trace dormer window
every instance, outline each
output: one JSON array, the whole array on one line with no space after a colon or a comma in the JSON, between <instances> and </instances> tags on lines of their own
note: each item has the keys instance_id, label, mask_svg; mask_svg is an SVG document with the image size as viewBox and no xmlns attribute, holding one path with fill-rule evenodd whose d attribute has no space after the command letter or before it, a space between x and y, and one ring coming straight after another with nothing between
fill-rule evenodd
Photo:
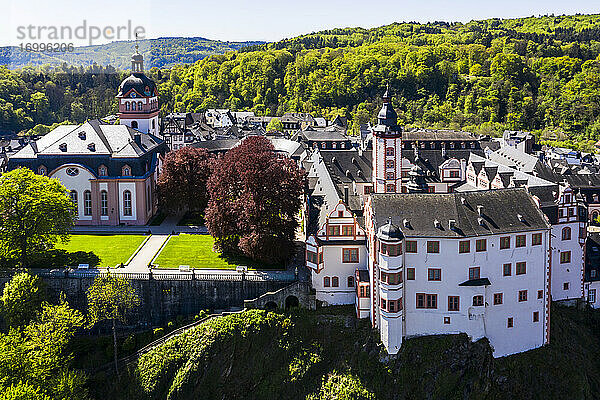
<instances>
[{"instance_id":1,"label":"dormer window","mask_svg":"<svg viewBox=\"0 0 600 400\"><path fill-rule=\"evenodd\" d=\"M45 166L40 166L38 169L38 174L41 175L45 175L47 174L47 170Z\"/></svg>"},{"instance_id":2,"label":"dormer window","mask_svg":"<svg viewBox=\"0 0 600 400\"><path fill-rule=\"evenodd\" d=\"M99 175L102 176L107 176L107 170L105 166L101 166L100 168L99 166Z\"/></svg>"},{"instance_id":3,"label":"dormer window","mask_svg":"<svg viewBox=\"0 0 600 400\"><path fill-rule=\"evenodd\" d=\"M92 151L93 152L97 151L96 150L95 145L94 143L89 143L87 146L88 150Z\"/></svg>"},{"instance_id":4,"label":"dormer window","mask_svg":"<svg viewBox=\"0 0 600 400\"><path fill-rule=\"evenodd\" d=\"M122 176L131 176L131 170L129 166L125 166L124 168L123 166L122 172Z\"/></svg>"},{"instance_id":5,"label":"dormer window","mask_svg":"<svg viewBox=\"0 0 600 400\"><path fill-rule=\"evenodd\" d=\"M67 144L65 143L61 143L59 146L59 150L63 152L66 152L67 150Z\"/></svg>"},{"instance_id":6,"label":"dormer window","mask_svg":"<svg viewBox=\"0 0 600 400\"><path fill-rule=\"evenodd\" d=\"M86 139L86 135L85 131L82 131L78 133L78 137L82 140L85 140Z\"/></svg>"}]
</instances>

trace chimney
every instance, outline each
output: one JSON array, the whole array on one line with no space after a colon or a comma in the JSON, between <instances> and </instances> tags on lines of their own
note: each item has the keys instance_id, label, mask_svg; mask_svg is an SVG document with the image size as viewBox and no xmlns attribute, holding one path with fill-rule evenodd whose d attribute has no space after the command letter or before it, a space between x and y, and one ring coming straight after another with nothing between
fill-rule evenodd
<instances>
[{"instance_id":1,"label":"chimney","mask_svg":"<svg viewBox=\"0 0 600 400\"><path fill-rule=\"evenodd\" d=\"M348 207L349 192L349 188L346 184L344 187L344 202Z\"/></svg>"},{"instance_id":2,"label":"chimney","mask_svg":"<svg viewBox=\"0 0 600 400\"><path fill-rule=\"evenodd\" d=\"M135 134L134 137L134 142L139 146L141 146L141 135L139 134Z\"/></svg>"},{"instance_id":3,"label":"chimney","mask_svg":"<svg viewBox=\"0 0 600 400\"><path fill-rule=\"evenodd\" d=\"M449 221L449 229L451 230L455 230L456 228L456 220L452 219L450 220Z\"/></svg>"},{"instance_id":4,"label":"chimney","mask_svg":"<svg viewBox=\"0 0 600 400\"><path fill-rule=\"evenodd\" d=\"M482 205L478 205L477 208L477 212L480 217L484 216L483 215L483 207Z\"/></svg>"}]
</instances>

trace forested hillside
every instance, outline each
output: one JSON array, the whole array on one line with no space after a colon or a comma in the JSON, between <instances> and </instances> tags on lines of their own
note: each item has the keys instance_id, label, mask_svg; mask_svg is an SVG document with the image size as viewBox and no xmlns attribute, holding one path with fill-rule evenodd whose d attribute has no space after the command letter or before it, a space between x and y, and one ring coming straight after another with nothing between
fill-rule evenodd
<instances>
[{"instance_id":1,"label":"forested hillside","mask_svg":"<svg viewBox=\"0 0 600 400\"><path fill-rule=\"evenodd\" d=\"M505 20L495 19L471 22L466 24L437 22L428 24L400 23L372 29L353 28L329 30L204 58L192 65L179 65L150 75L158 80L163 111L201 111L210 107L227 107L236 110L250 109L260 114L280 114L286 111L304 111L331 117L340 114L350 118L352 131L356 132L359 124L373 120L386 84L390 84L401 124L431 127L461 128L480 133L496 133L506 129L527 129L547 138L574 139L582 148L600 137L600 15L576 15L535 17ZM79 121L70 104L51 105L49 120L36 107L34 96L49 98L47 86L53 78L50 74L23 77L18 73L0 69L0 129L28 130L37 123L49 124L65 118ZM87 105L90 89L109 105L116 88L110 78L105 92L88 85L91 78L76 73L68 79L84 81L70 83L69 90L74 93L74 85L84 98L75 93L73 101L97 112L98 107ZM59 91L68 91L60 85L56 85ZM93 113L87 117L101 116Z\"/></svg>"},{"instance_id":2,"label":"forested hillside","mask_svg":"<svg viewBox=\"0 0 600 400\"><path fill-rule=\"evenodd\" d=\"M118 69L130 69L130 61L134 46L134 41L117 41L106 44L76 47L72 51L62 52L34 52L22 51L20 47L0 47L0 64L5 64L14 69L30 66L39 66L48 65L58 67L64 63L77 67L81 66L85 67L94 65L105 66L110 65ZM168 37L164 38L139 40L139 52L145 57L147 68L156 67L161 68L182 63L193 63L208 56L238 50L246 46L260 45L264 42L226 42L198 37L189 38L179 37Z\"/></svg>"},{"instance_id":3,"label":"forested hillside","mask_svg":"<svg viewBox=\"0 0 600 400\"><path fill-rule=\"evenodd\" d=\"M408 339L396 357L389 357L366 320L356 321L350 306L345 313L329 308L318 312L299 311L285 315L256 310L219 318L175 338L145 354L118 382L110 375L95 375L88 383L93 398L190 400L195 399L336 399L340 400L361 399L565 399L579 400L596 398L600 385L600 370L597 362L600 352L598 325L600 314L596 311L581 311L559 307L552 308L551 345L524 353L497 359L492 358L490 346L485 339L472 344L464 334Z\"/></svg>"}]
</instances>

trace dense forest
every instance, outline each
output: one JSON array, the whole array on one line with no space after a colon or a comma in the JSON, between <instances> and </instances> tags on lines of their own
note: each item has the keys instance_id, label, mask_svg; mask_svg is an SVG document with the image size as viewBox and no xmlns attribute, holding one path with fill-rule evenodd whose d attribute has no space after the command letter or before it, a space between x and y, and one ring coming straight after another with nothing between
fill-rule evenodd
<instances>
[{"instance_id":1,"label":"dense forest","mask_svg":"<svg viewBox=\"0 0 600 400\"><path fill-rule=\"evenodd\" d=\"M465 23L399 23L372 29L352 28L329 30L207 57L195 63L150 72L151 77L158 81L163 112L178 111L200 111L213 107L224 107L236 110L253 110L259 114L281 114L286 111L310 112L328 117L343 115L351 120L351 131L356 132L360 124L372 121L386 85L390 85L401 124L437 128L460 128L479 133L495 134L505 129L531 130L544 139L569 140L568 144L585 148L600 137L600 15L533 17L507 20L493 19ZM114 110L113 97L121 74L111 74L106 67L98 67L99 73L73 73L64 65L59 72L46 70L13 72L0 69L0 129L27 130L39 123L49 124L68 119L78 122L83 118L101 116Z\"/></svg>"}]
</instances>

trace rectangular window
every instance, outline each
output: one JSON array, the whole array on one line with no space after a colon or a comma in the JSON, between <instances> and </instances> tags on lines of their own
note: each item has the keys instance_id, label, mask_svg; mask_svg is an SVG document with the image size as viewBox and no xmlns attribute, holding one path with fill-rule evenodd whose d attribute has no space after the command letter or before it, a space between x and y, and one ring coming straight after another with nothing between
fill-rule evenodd
<instances>
[{"instance_id":1,"label":"rectangular window","mask_svg":"<svg viewBox=\"0 0 600 400\"><path fill-rule=\"evenodd\" d=\"M323 286L326 287L330 287L330 277L324 277L323 280Z\"/></svg>"},{"instance_id":2,"label":"rectangular window","mask_svg":"<svg viewBox=\"0 0 600 400\"><path fill-rule=\"evenodd\" d=\"M448 311L459 311L460 307L460 300L459 296L448 296Z\"/></svg>"},{"instance_id":3,"label":"rectangular window","mask_svg":"<svg viewBox=\"0 0 600 400\"><path fill-rule=\"evenodd\" d=\"M358 249L354 248L345 248L347 249L343 249L343 262L346 263L357 263L359 262Z\"/></svg>"},{"instance_id":4,"label":"rectangular window","mask_svg":"<svg viewBox=\"0 0 600 400\"><path fill-rule=\"evenodd\" d=\"M518 235L516 236L515 247L525 247L526 245L526 235Z\"/></svg>"},{"instance_id":5,"label":"rectangular window","mask_svg":"<svg viewBox=\"0 0 600 400\"><path fill-rule=\"evenodd\" d=\"M563 285L563 290L568 290L569 288L569 282L564 282Z\"/></svg>"},{"instance_id":6,"label":"rectangular window","mask_svg":"<svg viewBox=\"0 0 600 400\"><path fill-rule=\"evenodd\" d=\"M459 172L460 171L453 170L451 172L450 170L449 177L452 178L458 178L460 177Z\"/></svg>"},{"instance_id":7,"label":"rectangular window","mask_svg":"<svg viewBox=\"0 0 600 400\"><path fill-rule=\"evenodd\" d=\"M468 241L460 241L459 244L459 253L469 253L470 251L470 241L466 240Z\"/></svg>"},{"instance_id":8,"label":"rectangular window","mask_svg":"<svg viewBox=\"0 0 600 400\"><path fill-rule=\"evenodd\" d=\"M518 301L521 302L527 301L527 290L520 290L518 293Z\"/></svg>"},{"instance_id":9,"label":"rectangular window","mask_svg":"<svg viewBox=\"0 0 600 400\"><path fill-rule=\"evenodd\" d=\"M91 192L86 190L85 192L84 190L84 215L87 216L91 216L92 214L92 199Z\"/></svg>"},{"instance_id":10,"label":"rectangular window","mask_svg":"<svg viewBox=\"0 0 600 400\"><path fill-rule=\"evenodd\" d=\"M346 225L342 226L342 236L354 236L354 226L352 225Z\"/></svg>"},{"instance_id":11,"label":"rectangular window","mask_svg":"<svg viewBox=\"0 0 600 400\"><path fill-rule=\"evenodd\" d=\"M396 187L395 184L387 184L386 187L386 192L390 193L394 193L396 191Z\"/></svg>"},{"instance_id":12,"label":"rectangular window","mask_svg":"<svg viewBox=\"0 0 600 400\"><path fill-rule=\"evenodd\" d=\"M425 294L423 293L417 293L416 296L416 308L425 308Z\"/></svg>"},{"instance_id":13,"label":"rectangular window","mask_svg":"<svg viewBox=\"0 0 600 400\"><path fill-rule=\"evenodd\" d=\"M381 299L381 307L383 310L387 310L387 308L386 299Z\"/></svg>"},{"instance_id":14,"label":"rectangular window","mask_svg":"<svg viewBox=\"0 0 600 400\"><path fill-rule=\"evenodd\" d=\"M386 160L386 168L391 169L393 169L395 166L395 161L392 159L388 160Z\"/></svg>"},{"instance_id":15,"label":"rectangular window","mask_svg":"<svg viewBox=\"0 0 600 400\"><path fill-rule=\"evenodd\" d=\"M510 263L505 263L507 264L503 264L503 276L511 276L512 273L511 268L512 270L511 265Z\"/></svg>"},{"instance_id":16,"label":"rectangular window","mask_svg":"<svg viewBox=\"0 0 600 400\"><path fill-rule=\"evenodd\" d=\"M506 249L510 248L510 237L506 236L508 237L501 237L500 240L500 249Z\"/></svg>"},{"instance_id":17,"label":"rectangular window","mask_svg":"<svg viewBox=\"0 0 600 400\"><path fill-rule=\"evenodd\" d=\"M311 251L307 251L306 253L307 261L314 264L317 264L317 254Z\"/></svg>"},{"instance_id":18,"label":"rectangular window","mask_svg":"<svg viewBox=\"0 0 600 400\"><path fill-rule=\"evenodd\" d=\"M571 259L571 252L569 251L565 251L560 253L560 263L570 263Z\"/></svg>"},{"instance_id":19,"label":"rectangular window","mask_svg":"<svg viewBox=\"0 0 600 400\"><path fill-rule=\"evenodd\" d=\"M332 277L331 282L331 286L334 287L339 287L339 278L337 276L333 276L335 277Z\"/></svg>"},{"instance_id":20,"label":"rectangular window","mask_svg":"<svg viewBox=\"0 0 600 400\"><path fill-rule=\"evenodd\" d=\"M130 191L126 189L123 193L123 199L124 215L127 216L132 216L132 196Z\"/></svg>"},{"instance_id":21,"label":"rectangular window","mask_svg":"<svg viewBox=\"0 0 600 400\"><path fill-rule=\"evenodd\" d=\"M485 239L480 239L476 241L476 252L482 252L487 250L487 240Z\"/></svg>"},{"instance_id":22,"label":"rectangular window","mask_svg":"<svg viewBox=\"0 0 600 400\"><path fill-rule=\"evenodd\" d=\"M509 328L513 328L514 324L513 322L513 318L511 317L510 316L507 320L507 327Z\"/></svg>"},{"instance_id":23,"label":"rectangular window","mask_svg":"<svg viewBox=\"0 0 600 400\"><path fill-rule=\"evenodd\" d=\"M102 190L100 194L101 200L101 216L108 216L108 200L107 191Z\"/></svg>"},{"instance_id":24,"label":"rectangular window","mask_svg":"<svg viewBox=\"0 0 600 400\"><path fill-rule=\"evenodd\" d=\"M439 241L427 241L427 253L439 253Z\"/></svg>"},{"instance_id":25,"label":"rectangular window","mask_svg":"<svg viewBox=\"0 0 600 400\"><path fill-rule=\"evenodd\" d=\"M340 227L336 225L329 225L328 228L328 236L340 236Z\"/></svg>"},{"instance_id":26,"label":"rectangular window","mask_svg":"<svg viewBox=\"0 0 600 400\"><path fill-rule=\"evenodd\" d=\"M437 309L437 294L426 294L426 308L431 309Z\"/></svg>"},{"instance_id":27,"label":"rectangular window","mask_svg":"<svg viewBox=\"0 0 600 400\"><path fill-rule=\"evenodd\" d=\"M526 274L526 263L524 262L517 262L516 265L516 275L519 275Z\"/></svg>"},{"instance_id":28,"label":"rectangular window","mask_svg":"<svg viewBox=\"0 0 600 400\"><path fill-rule=\"evenodd\" d=\"M469 280L473 280L481 278L480 277L480 267L472 267L470 268L469 269Z\"/></svg>"},{"instance_id":29,"label":"rectangular window","mask_svg":"<svg viewBox=\"0 0 600 400\"><path fill-rule=\"evenodd\" d=\"M472 305L475 306L483 306L484 302L484 299L482 295L477 295L472 297Z\"/></svg>"},{"instance_id":30,"label":"rectangular window","mask_svg":"<svg viewBox=\"0 0 600 400\"><path fill-rule=\"evenodd\" d=\"M386 179L389 180L394 180L395 178L395 173L393 171L390 171L386 172Z\"/></svg>"},{"instance_id":31,"label":"rectangular window","mask_svg":"<svg viewBox=\"0 0 600 400\"><path fill-rule=\"evenodd\" d=\"M589 289L588 294L588 301L591 303L595 303L596 293L596 289Z\"/></svg>"},{"instance_id":32,"label":"rectangular window","mask_svg":"<svg viewBox=\"0 0 600 400\"><path fill-rule=\"evenodd\" d=\"M417 241L406 241L406 253L417 253Z\"/></svg>"},{"instance_id":33,"label":"rectangular window","mask_svg":"<svg viewBox=\"0 0 600 400\"><path fill-rule=\"evenodd\" d=\"M415 280L415 268L407 268L407 280Z\"/></svg>"},{"instance_id":34,"label":"rectangular window","mask_svg":"<svg viewBox=\"0 0 600 400\"><path fill-rule=\"evenodd\" d=\"M450 317L444 317L443 321L445 325L446 324L450 324Z\"/></svg>"},{"instance_id":35,"label":"rectangular window","mask_svg":"<svg viewBox=\"0 0 600 400\"><path fill-rule=\"evenodd\" d=\"M373 187L371 186L365 186L364 189L364 195L369 194L373 192Z\"/></svg>"},{"instance_id":36,"label":"rectangular window","mask_svg":"<svg viewBox=\"0 0 600 400\"><path fill-rule=\"evenodd\" d=\"M540 312L537 311L533 312L533 322L539 322L539 313Z\"/></svg>"},{"instance_id":37,"label":"rectangular window","mask_svg":"<svg viewBox=\"0 0 600 400\"><path fill-rule=\"evenodd\" d=\"M352 276L348 276L347 281L347 286L350 287L354 287L354 277Z\"/></svg>"},{"instance_id":38,"label":"rectangular window","mask_svg":"<svg viewBox=\"0 0 600 400\"><path fill-rule=\"evenodd\" d=\"M543 297L543 290L538 290L537 294L537 298L540 299L544 298Z\"/></svg>"},{"instance_id":39,"label":"rectangular window","mask_svg":"<svg viewBox=\"0 0 600 400\"><path fill-rule=\"evenodd\" d=\"M536 233L532 235L532 245L541 245L542 241L542 234L540 233Z\"/></svg>"},{"instance_id":40,"label":"rectangular window","mask_svg":"<svg viewBox=\"0 0 600 400\"><path fill-rule=\"evenodd\" d=\"M429 268L428 271L428 280L431 281L441 281L441 269L437 268Z\"/></svg>"},{"instance_id":41,"label":"rectangular window","mask_svg":"<svg viewBox=\"0 0 600 400\"><path fill-rule=\"evenodd\" d=\"M503 294L501 293L495 293L494 296L494 305L498 305L503 304Z\"/></svg>"}]
</instances>

